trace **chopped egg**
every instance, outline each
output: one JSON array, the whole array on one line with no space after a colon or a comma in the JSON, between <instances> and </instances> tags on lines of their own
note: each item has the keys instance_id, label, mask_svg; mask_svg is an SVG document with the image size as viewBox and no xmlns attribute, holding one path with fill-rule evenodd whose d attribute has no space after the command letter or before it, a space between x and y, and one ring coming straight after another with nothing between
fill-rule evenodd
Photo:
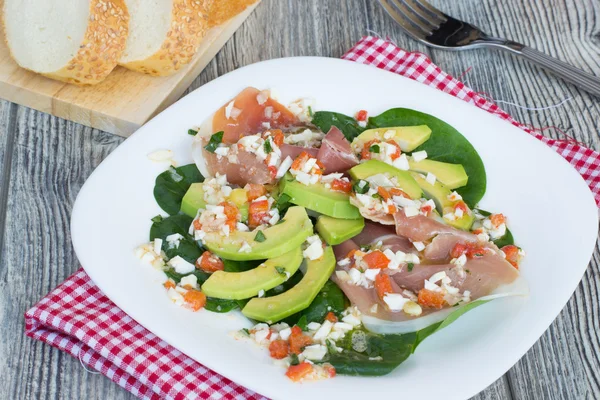
<instances>
[{"instance_id":1,"label":"chopped egg","mask_svg":"<svg viewBox=\"0 0 600 400\"><path fill-rule=\"evenodd\" d=\"M289 328L282 329L281 331L279 331L280 338L284 340L288 340L288 339L291 334L291 328L287 327Z\"/></svg>"},{"instance_id":2,"label":"chopped egg","mask_svg":"<svg viewBox=\"0 0 600 400\"><path fill-rule=\"evenodd\" d=\"M243 241L242 245L238 251L240 253L249 253L252 251L252 247L245 241Z\"/></svg>"},{"instance_id":3,"label":"chopped egg","mask_svg":"<svg viewBox=\"0 0 600 400\"><path fill-rule=\"evenodd\" d=\"M198 287L198 283L197 278L195 275L191 274L186 276L181 279L179 285L183 287L189 286L193 289L195 289Z\"/></svg>"},{"instance_id":4,"label":"chopped egg","mask_svg":"<svg viewBox=\"0 0 600 400\"><path fill-rule=\"evenodd\" d=\"M169 248L178 248L180 244L180 241L185 238L180 234L178 233L174 233L166 237L166 240L169 246Z\"/></svg>"},{"instance_id":5,"label":"chopped egg","mask_svg":"<svg viewBox=\"0 0 600 400\"><path fill-rule=\"evenodd\" d=\"M325 320L321 326L318 329L313 336L313 340L317 341L322 340L324 340L330 333L333 327L333 323L329 320Z\"/></svg>"},{"instance_id":6,"label":"chopped egg","mask_svg":"<svg viewBox=\"0 0 600 400\"><path fill-rule=\"evenodd\" d=\"M396 293L387 293L384 297L383 299L391 311L402 311L403 308L406 303L410 301L411 300L407 299L400 294Z\"/></svg>"},{"instance_id":7,"label":"chopped egg","mask_svg":"<svg viewBox=\"0 0 600 400\"><path fill-rule=\"evenodd\" d=\"M426 177L426 181L430 184L433 185L435 185L437 178L433 173L429 172L428 172Z\"/></svg>"},{"instance_id":8,"label":"chopped egg","mask_svg":"<svg viewBox=\"0 0 600 400\"><path fill-rule=\"evenodd\" d=\"M409 164L408 159L405 154L401 154L397 159L393 161L392 165L397 168L401 170L405 170L405 171L409 170Z\"/></svg>"},{"instance_id":9,"label":"chopped egg","mask_svg":"<svg viewBox=\"0 0 600 400\"><path fill-rule=\"evenodd\" d=\"M318 361L322 360L327 353L327 347L319 344L312 345L306 346L301 354L304 358L309 360Z\"/></svg>"},{"instance_id":10,"label":"chopped egg","mask_svg":"<svg viewBox=\"0 0 600 400\"><path fill-rule=\"evenodd\" d=\"M314 260L318 259L322 257L324 253L322 243L320 238L318 235L314 235L306 239L309 245L303 252L303 256L310 260Z\"/></svg>"},{"instance_id":11,"label":"chopped egg","mask_svg":"<svg viewBox=\"0 0 600 400\"><path fill-rule=\"evenodd\" d=\"M421 242L412 242L413 246L418 250L416 251L423 251L425 249L425 245Z\"/></svg>"},{"instance_id":12,"label":"chopped egg","mask_svg":"<svg viewBox=\"0 0 600 400\"><path fill-rule=\"evenodd\" d=\"M194 271L195 270L195 266L179 256L175 256L175 257L168 261L168 265L174 268L177 273L182 274L188 274Z\"/></svg>"},{"instance_id":13,"label":"chopped egg","mask_svg":"<svg viewBox=\"0 0 600 400\"><path fill-rule=\"evenodd\" d=\"M427 152L424 150L420 151L414 152L412 154L412 158L415 162L419 162L427 158Z\"/></svg>"}]
</instances>

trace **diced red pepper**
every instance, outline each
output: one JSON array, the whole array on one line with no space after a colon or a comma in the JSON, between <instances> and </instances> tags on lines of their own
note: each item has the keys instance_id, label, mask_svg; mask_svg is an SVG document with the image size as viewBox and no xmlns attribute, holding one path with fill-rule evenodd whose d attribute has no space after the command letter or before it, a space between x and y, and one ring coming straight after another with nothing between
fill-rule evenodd
<instances>
[{"instance_id":1,"label":"diced red pepper","mask_svg":"<svg viewBox=\"0 0 600 400\"><path fill-rule=\"evenodd\" d=\"M222 260L217 256L213 254L209 251L205 251L196 261L196 268L208 273L212 273L220 270L224 270L224 264Z\"/></svg>"},{"instance_id":2,"label":"diced red pepper","mask_svg":"<svg viewBox=\"0 0 600 400\"><path fill-rule=\"evenodd\" d=\"M361 158L362 160L366 160L371 159L371 154L370 149L373 144L378 143L378 141L376 140L370 140L363 145L363 148L361 152Z\"/></svg>"},{"instance_id":3,"label":"diced red pepper","mask_svg":"<svg viewBox=\"0 0 600 400\"><path fill-rule=\"evenodd\" d=\"M456 210L460 209L462 210L464 214L468 213L469 209L467 205L464 201L460 200L454 205L454 209Z\"/></svg>"},{"instance_id":4,"label":"diced red pepper","mask_svg":"<svg viewBox=\"0 0 600 400\"><path fill-rule=\"evenodd\" d=\"M303 362L297 365L293 365L289 367L285 375L293 381L297 382L312 372L313 366L307 362Z\"/></svg>"},{"instance_id":5,"label":"diced red pepper","mask_svg":"<svg viewBox=\"0 0 600 400\"><path fill-rule=\"evenodd\" d=\"M368 112L365 110L361 110L357 112L355 117L357 121L366 121L368 116Z\"/></svg>"},{"instance_id":6,"label":"diced red pepper","mask_svg":"<svg viewBox=\"0 0 600 400\"><path fill-rule=\"evenodd\" d=\"M391 198L391 194L383 187L379 186L377 189L377 193L384 199L382 200L387 200Z\"/></svg>"},{"instance_id":7,"label":"diced red pepper","mask_svg":"<svg viewBox=\"0 0 600 400\"><path fill-rule=\"evenodd\" d=\"M401 149L401 148L398 143L392 140L389 140L385 143L392 145L396 148L396 151L392 154L390 156L392 160L395 160L400 157L402 152Z\"/></svg>"},{"instance_id":8,"label":"diced red pepper","mask_svg":"<svg viewBox=\"0 0 600 400\"><path fill-rule=\"evenodd\" d=\"M293 329L289 338L290 352L292 353L299 354L303 351L305 347L312 344L312 338L302 333L296 335Z\"/></svg>"},{"instance_id":9,"label":"diced red pepper","mask_svg":"<svg viewBox=\"0 0 600 400\"><path fill-rule=\"evenodd\" d=\"M323 367L328 374L330 378L332 378L336 376L336 372L335 367L329 364L324 364Z\"/></svg>"},{"instance_id":10,"label":"diced red pepper","mask_svg":"<svg viewBox=\"0 0 600 400\"><path fill-rule=\"evenodd\" d=\"M390 188L390 190L389 191L392 196L400 196L405 198L410 199L410 197L407 193L402 190L398 188Z\"/></svg>"},{"instance_id":11,"label":"diced red pepper","mask_svg":"<svg viewBox=\"0 0 600 400\"><path fill-rule=\"evenodd\" d=\"M352 189L352 183L348 181L340 179L334 179L331 185L331 189L337 191L343 192L346 193L350 193Z\"/></svg>"},{"instance_id":12,"label":"diced red pepper","mask_svg":"<svg viewBox=\"0 0 600 400\"><path fill-rule=\"evenodd\" d=\"M298 170L302 168L302 167L310 157L310 155L305 151L303 151L293 162L290 168L290 169L294 170Z\"/></svg>"},{"instance_id":13,"label":"diced red pepper","mask_svg":"<svg viewBox=\"0 0 600 400\"><path fill-rule=\"evenodd\" d=\"M175 283L171 280L167 280L163 285L167 290L176 287Z\"/></svg>"},{"instance_id":14,"label":"diced red pepper","mask_svg":"<svg viewBox=\"0 0 600 400\"><path fill-rule=\"evenodd\" d=\"M439 292L435 292L427 289L421 289L418 293L418 303L423 306L426 307L441 309L445 302L443 294Z\"/></svg>"},{"instance_id":15,"label":"diced red pepper","mask_svg":"<svg viewBox=\"0 0 600 400\"><path fill-rule=\"evenodd\" d=\"M206 303L206 298L205 294L197 290L188 290L183 296L186 303L193 311L197 311L201 309Z\"/></svg>"},{"instance_id":16,"label":"diced red pepper","mask_svg":"<svg viewBox=\"0 0 600 400\"><path fill-rule=\"evenodd\" d=\"M274 341L270 343L269 348L270 354L272 358L278 359L282 359L288 356L289 352L289 344L284 340L278 339L280 340L274 340Z\"/></svg>"},{"instance_id":17,"label":"diced red pepper","mask_svg":"<svg viewBox=\"0 0 600 400\"><path fill-rule=\"evenodd\" d=\"M379 298L383 300L386 294L393 293L393 289L389 275L381 272L375 277L375 283L374 285L378 294Z\"/></svg>"},{"instance_id":18,"label":"diced red pepper","mask_svg":"<svg viewBox=\"0 0 600 400\"><path fill-rule=\"evenodd\" d=\"M493 214L489 217L491 222L493 226L497 228L498 227L502 224L506 222L506 219L504 215L500 213L501 214Z\"/></svg>"},{"instance_id":19,"label":"diced red pepper","mask_svg":"<svg viewBox=\"0 0 600 400\"><path fill-rule=\"evenodd\" d=\"M506 256L506 260L513 266L517 269L519 269L519 262L520 260L519 249L517 246L513 245L508 245L501 248L502 252L503 251Z\"/></svg>"},{"instance_id":20,"label":"diced red pepper","mask_svg":"<svg viewBox=\"0 0 600 400\"><path fill-rule=\"evenodd\" d=\"M367 264L370 269L381 269L386 268L390 261L384 254L384 253L378 250L375 250L363 256L363 261Z\"/></svg>"},{"instance_id":21,"label":"diced red pepper","mask_svg":"<svg viewBox=\"0 0 600 400\"><path fill-rule=\"evenodd\" d=\"M251 202L257 198L262 197L260 196L266 195L267 191L267 190L264 185L249 183L244 188L244 189L247 193L247 198L249 202Z\"/></svg>"},{"instance_id":22,"label":"diced red pepper","mask_svg":"<svg viewBox=\"0 0 600 400\"><path fill-rule=\"evenodd\" d=\"M333 312L329 312L326 316L325 319L333 323L338 322L338 318L337 317Z\"/></svg>"}]
</instances>

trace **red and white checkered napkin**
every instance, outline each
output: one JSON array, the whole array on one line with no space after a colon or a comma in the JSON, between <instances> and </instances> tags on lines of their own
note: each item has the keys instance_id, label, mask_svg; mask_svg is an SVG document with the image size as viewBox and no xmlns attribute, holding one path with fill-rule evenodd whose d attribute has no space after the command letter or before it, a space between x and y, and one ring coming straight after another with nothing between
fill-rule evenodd
<instances>
[{"instance_id":1,"label":"red and white checkered napkin","mask_svg":"<svg viewBox=\"0 0 600 400\"><path fill-rule=\"evenodd\" d=\"M593 194L598 205L600 205L600 153L579 145L573 140L558 140L546 138L540 134L541 130L530 127L518 122L492 102L472 90L455 78L444 72L425 55L417 52L408 52L398 47L390 41L370 36L365 36L355 46L342 56L342 58L373 66L399 74L443 91L498 116L534 136L551 147L568 161L584 178Z\"/></svg>"},{"instance_id":2,"label":"red and white checkered napkin","mask_svg":"<svg viewBox=\"0 0 600 400\"><path fill-rule=\"evenodd\" d=\"M25 314L27 335L63 350L80 360L82 364L99 371L130 392L143 399L182 399L186 398L217 399L263 399L260 395L238 385L210 370L183 354L144 328L112 303L90 279L81 268L65 282L53 291ZM476 94L462 83L443 72L421 53L410 53L400 49L390 42L372 37L365 37L346 54L344 58L386 69L435 87L491 112L532 134L552 147L570 162L582 175L588 183L597 201L600 201L600 154L571 142L547 139L516 121L494 104Z\"/></svg>"}]
</instances>

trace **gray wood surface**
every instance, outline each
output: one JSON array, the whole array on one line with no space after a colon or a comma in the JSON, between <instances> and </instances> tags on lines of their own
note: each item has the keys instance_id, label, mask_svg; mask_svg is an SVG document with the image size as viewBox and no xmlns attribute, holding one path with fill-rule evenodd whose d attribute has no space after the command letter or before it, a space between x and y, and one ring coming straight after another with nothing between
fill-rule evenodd
<instances>
[{"instance_id":1,"label":"gray wood surface","mask_svg":"<svg viewBox=\"0 0 600 400\"><path fill-rule=\"evenodd\" d=\"M81 186L96 166L122 142L120 138L0 100L0 378L0 399L130 399L134 397L102 376L87 373L77 360L50 347L24 337L23 313L79 267L70 243L69 222L72 205ZM558 103L566 98L573 98L561 107L542 111L531 111L509 105L503 107L519 120L537 127L554 126L595 149L600 149L600 101L508 54L485 50L463 53L432 51L406 37L374 0L264 0L262 4L195 81L190 90L239 67L262 60L287 56L314 55L339 57L369 30L391 38L403 48L424 52L446 71L458 76L471 67L463 77L476 91L485 92L498 99L531 107L541 107ZM597 249L581 284L562 312L534 347L505 375L474 398L481 399L592 399L600 396L600 288L599 253ZM506 36L537 48L600 76L600 3L596 0L505 0L457 0L433 2L449 14L469 20L495 35ZM558 130L544 130L546 136L562 137Z\"/></svg>"}]
</instances>

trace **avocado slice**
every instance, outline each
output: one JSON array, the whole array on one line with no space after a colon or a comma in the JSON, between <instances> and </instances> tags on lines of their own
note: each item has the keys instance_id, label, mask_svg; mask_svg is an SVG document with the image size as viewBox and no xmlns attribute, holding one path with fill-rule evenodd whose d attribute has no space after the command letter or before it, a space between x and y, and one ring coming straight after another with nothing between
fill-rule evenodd
<instances>
[{"instance_id":1,"label":"avocado slice","mask_svg":"<svg viewBox=\"0 0 600 400\"><path fill-rule=\"evenodd\" d=\"M319 259L312 261L306 259L306 272L300 282L286 292L275 296L264 298L254 298L249 301L242 311L245 316L252 319L269 323L273 323L296 313L308 307L328 280L335 268L336 261L332 248L328 245L324 250L324 255Z\"/></svg>"},{"instance_id":2,"label":"avocado slice","mask_svg":"<svg viewBox=\"0 0 600 400\"><path fill-rule=\"evenodd\" d=\"M201 208L205 208L206 204L204 198L203 183L193 183L189 188L185 194L182 200L181 208L181 212L193 218L196 217L197 211Z\"/></svg>"},{"instance_id":3,"label":"avocado slice","mask_svg":"<svg viewBox=\"0 0 600 400\"><path fill-rule=\"evenodd\" d=\"M421 125L417 126L391 127L371 129L365 130L352 141L352 148L356 151L362 150L365 143L372 140L384 141L393 140L399 145L402 151L406 152L410 152L428 140L432 131L427 125ZM383 136L389 131L393 131L394 133L388 140Z\"/></svg>"},{"instance_id":4,"label":"avocado slice","mask_svg":"<svg viewBox=\"0 0 600 400\"><path fill-rule=\"evenodd\" d=\"M369 160L352 168L348 171L352 178L355 180L365 179L376 174L386 174L390 176L396 178L400 188L405 192L413 199L417 199L421 197L422 191L418 184L408 171L403 171L381 161L375 160Z\"/></svg>"},{"instance_id":5,"label":"avocado slice","mask_svg":"<svg viewBox=\"0 0 600 400\"><path fill-rule=\"evenodd\" d=\"M447 198L453 192L447 187L437 180L433 186L428 182L420 174L412 172L412 175L415 180L422 189L426 197L432 199L436 204L436 209L443 213L442 215L454 209L454 203ZM443 220L448 224L459 229L470 230L475 218L471 212L470 214L466 214L461 218L453 221Z\"/></svg>"},{"instance_id":6,"label":"avocado slice","mask_svg":"<svg viewBox=\"0 0 600 400\"><path fill-rule=\"evenodd\" d=\"M410 170L426 174L430 172L435 175L440 182L450 189L461 187L466 185L468 181L468 176L465 171L464 167L460 164L454 164L436 161L427 159L417 162L409 158L409 166Z\"/></svg>"},{"instance_id":7,"label":"avocado slice","mask_svg":"<svg viewBox=\"0 0 600 400\"><path fill-rule=\"evenodd\" d=\"M217 233L207 233L203 241L204 246L212 252L225 259L240 261L251 260L258 260L274 258L286 253L299 246L305 241L307 237L313 234L313 228L312 223L303 207L294 206L289 208L280 223L262 230L265 240L261 242L254 240L257 232L246 232L234 231L227 237L222 236ZM251 252L238 252L245 241L251 248Z\"/></svg>"},{"instance_id":8,"label":"avocado slice","mask_svg":"<svg viewBox=\"0 0 600 400\"><path fill-rule=\"evenodd\" d=\"M327 244L332 245L337 245L359 234L363 229L365 224L364 222L364 218L354 219L340 219L322 215L318 217L315 227L317 231Z\"/></svg>"},{"instance_id":9,"label":"avocado slice","mask_svg":"<svg viewBox=\"0 0 600 400\"><path fill-rule=\"evenodd\" d=\"M214 272L202 286L202 290L207 296L222 299L239 300L256 296L262 290L266 291L279 285L284 282L297 271L303 259L301 247L296 247L295 249L278 257L272 258L267 260L254 269L242 272L232 272L218 271Z\"/></svg>"},{"instance_id":10,"label":"avocado slice","mask_svg":"<svg viewBox=\"0 0 600 400\"><path fill-rule=\"evenodd\" d=\"M312 185L305 185L296 181L291 175L287 175L280 181L280 186L282 193L287 194L290 198L291 203L302 206L306 208L328 216L344 219L356 219L361 217L360 213L356 207L349 202L349 194L336 191L326 188L323 184L319 183Z\"/></svg>"}]
</instances>

